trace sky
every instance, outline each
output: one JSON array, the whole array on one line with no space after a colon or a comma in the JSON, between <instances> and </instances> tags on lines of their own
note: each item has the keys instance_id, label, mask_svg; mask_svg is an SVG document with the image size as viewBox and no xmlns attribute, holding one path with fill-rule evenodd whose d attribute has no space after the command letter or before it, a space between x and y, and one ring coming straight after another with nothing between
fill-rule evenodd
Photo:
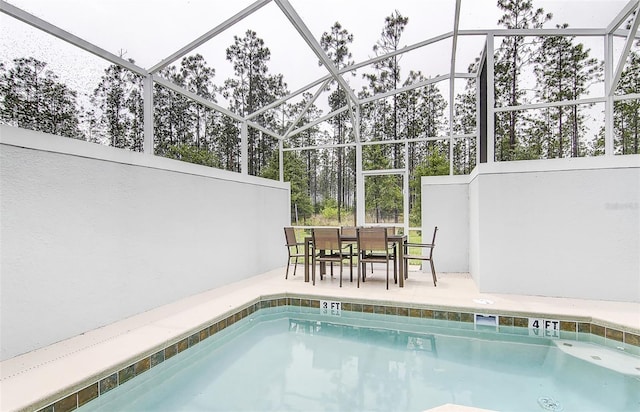
<instances>
[{"instance_id":1,"label":"sky","mask_svg":"<svg viewBox=\"0 0 640 412\"><path fill-rule=\"evenodd\" d=\"M115 54L134 59L140 67L149 68L252 3L253 0L218 1L212 0L8 0L12 4ZM402 36L402 47L453 30L455 0L397 0L393 1L367 0L289 0L316 39L337 21L355 37L350 49L356 63L375 57L372 47L380 37L385 18L396 10L410 19ZM270 3L192 52L201 53L209 65L216 69L215 83L219 84L233 75L231 64L225 60L225 50L232 44L234 35L243 36L247 29L254 29L271 51L270 72L283 74L291 92L327 74L323 67L319 67L317 58L274 2ZM14 58L31 55L47 62L52 69L78 91L95 86L108 63L0 13L0 61L7 62ZM555 14L549 28L567 21L571 27L605 27L628 1L622 0L562 0L548 1L534 0L534 6ZM405 77L409 70L420 70L429 77L448 73L451 59L451 39L405 54L400 62ZM462 0L460 29L494 28L502 12L495 6L496 0ZM484 36L459 37L456 72L466 72L467 67L483 49ZM363 69L348 80L357 91L365 84L362 75ZM448 85L442 85L441 90L446 97ZM461 82L456 92L465 86Z\"/></svg>"}]
</instances>

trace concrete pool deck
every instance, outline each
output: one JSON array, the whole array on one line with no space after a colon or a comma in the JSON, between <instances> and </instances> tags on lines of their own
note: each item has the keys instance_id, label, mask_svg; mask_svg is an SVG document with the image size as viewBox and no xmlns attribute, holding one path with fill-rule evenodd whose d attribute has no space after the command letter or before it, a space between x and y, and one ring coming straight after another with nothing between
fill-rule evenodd
<instances>
[{"instance_id":1,"label":"concrete pool deck","mask_svg":"<svg viewBox=\"0 0 640 412\"><path fill-rule=\"evenodd\" d=\"M439 273L438 287L434 287L429 273L411 271L403 289L393 285L386 291L384 271L377 269L359 289L349 281L348 269L344 274L343 287L339 287L337 272L333 279L329 276L313 285L304 281L302 264L294 277L290 272L288 281L284 279L284 267L260 275L189 297L57 343L4 361L0 363L0 411L37 410L57 402L56 412L73 409L98 395L92 390L83 391L89 384L97 382L108 374L116 372L209 325L214 320L225 316L247 303L258 300L262 297L291 295L320 299L331 297L336 300L365 300L370 303L389 305L400 304L410 307L426 305L430 308L452 309L460 312L505 313L524 316L535 314L541 318L566 319L589 322L630 332L636 336L640 333L640 303L631 303L515 295L480 293L471 277L464 273Z\"/></svg>"}]
</instances>

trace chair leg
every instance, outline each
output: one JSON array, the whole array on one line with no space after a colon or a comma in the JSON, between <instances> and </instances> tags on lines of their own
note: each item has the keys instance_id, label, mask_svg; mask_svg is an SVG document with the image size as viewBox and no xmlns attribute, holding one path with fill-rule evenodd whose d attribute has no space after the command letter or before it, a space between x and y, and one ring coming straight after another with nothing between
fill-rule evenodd
<instances>
[{"instance_id":1,"label":"chair leg","mask_svg":"<svg viewBox=\"0 0 640 412\"><path fill-rule=\"evenodd\" d=\"M397 274L398 270L398 265L399 263L395 257L394 258L393 262L394 276L394 284L397 284L398 282L398 278Z\"/></svg>"},{"instance_id":2,"label":"chair leg","mask_svg":"<svg viewBox=\"0 0 640 412\"><path fill-rule=\"evenodd\" d=\"M286 271L285 278L286 279L288 279L288 275L290 263L290 258L288 258Z\"/></svg>"},{"instance_id":3,"label":"chair leg","mask_svg":"<svg viewBox=\"0 0 640 412\"><path fill-rule=\"evenodd\" d=\"M387 260L386 265L386 288L388 291L389 287L389 260Z\"/></svg>"},{"instance_id":4,"label":"chair leg","mask_svg":"<svg viewBox=\"0 0 640 412\"><path fill-rule=\"evenodd\" d=\"M364 283L366 280L366 263L364 262L360 263L359 264L359 265L362 269L362 282Z\"/></svg>"},{"instance_id":5,"label":"chair leg","mask_svg":"<svg viewBox=\"0 0 640 412\"><path fill-rule=\"evenodd\" d=\"M297 268L298 262L298 258L296 255L295 259L294 270L293 274L295 277Z\"/></svg>"},{"instance_id":6,"label":"chair leg","mask_svg":"<svg viewBox=\"0 0 640 412\"><path fill-rule=\"evenodd\" d=\"M312 283L315 287L315 274L316 276L315 256L312 256L311 260L312 270Z\"/></svg>"},{"instance_id":7,"label":"chair leg","mask_svg":"<svg viewBox=\"0 0 640 412\"><path fill-rule=\"evenodd\" d=\"M436 285L437 279L434 265L433 260L430 260L430 263L432 274L434 285L434 287L438 285Z\"/></svg>"},{"instance_id":8,"label":"chair leg","mask_svg":"<svg viewBox=\"0 0 640 412\"><path fill-rule=\"evenodd\" d=\"M358 262L357 273L357 285L358 289L360 285L360 278L361 268L361 264L362 263Z\"/></svg>"},{"instance_id":9,"label":"chair leg","mask_svg":"<svg viewBox=\"0 0 640 412\"><path fill-rule=\"evenodd\" d=\"M341 260L340 265L340 287L342 287L343 268L343 265Z\"/></svg>"},{"instance_id":10,"label":"chair leg","mask_svg":"<svg viewBox=\"0 0 640 412\"><path fill-rule=\"evenodd\" d=\"M353 282L353 256L351 253L350 258L350 282Z\"/></svg>"}]
</instances>

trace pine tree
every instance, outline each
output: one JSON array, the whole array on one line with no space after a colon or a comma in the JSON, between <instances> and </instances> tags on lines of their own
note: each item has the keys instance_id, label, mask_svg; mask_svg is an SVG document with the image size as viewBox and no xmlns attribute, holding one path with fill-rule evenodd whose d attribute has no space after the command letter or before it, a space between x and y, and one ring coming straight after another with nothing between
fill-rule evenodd
<instances>
[{"instance_id":1,"label":"pine tree","mask_svg":"<svg viewBox=\"0 0 640 412\"><path fill-rule=\"evenodd\" d=\"M259 38L255 31L247 30L244 37L234 36L234 44L227 48L226 57L233 65L235 77L224 82L223 94L231 103L230 109L243 117L270 103L286 94L286 85L281 74L275 75L269 75L267 63L270 59L271 52L264 44L263 39ZM248 173L252 175L260 175L262 169L277 148L276 142L272 139L266 138L254 128L249 127L248 142ZM263 126L275 130L278 125L273 113L265 112L253 119Z\"/></svg>"},{"instance_id":2,"label":"pine tree","mask_svg":"<svg viewBox=\"0 0 640 412\"><path fill-rule=\"evenodd\" d=\"M141 88L142 82L141 76L131 72L121 66L114 64L106 68L99 84L93 92L92 102L100 111L97 115L97 122L101 127L102 137L112 146L120 148L129 148L133 150L141 150L141 145L132 140L130 131L132 124L143 125L142 111L136 109L136 104L131 105L130 97L137 93L139 97L143 94ZM134 63L133 59L128 61Z\"/></svg>"},{"instance_id":3,"label":"pine tree","mask_svg":"<svg viewBox=\"0 0 640 412\"><path fill-rule=\"evenodd\" d=\"M619 154L640 154L640 99L620 100L614 103L614 140L615 152ZM628 55L624 69L621 75L620 81L616 89L616 94L620 95L640 93L640 41L635 44L636 50L632 49ZM626 24L628 29L631 25L631 21Z\"/></svg>"},{"instance_id":4,"label":"pine tree","mask_svg":"<svg viewBox=\"0 0 640 412\"><path fill-rule=\"evenodd\" d=\"M374 94L381 93L397 89L401 82L401 71L400 64L401 55L395 55L387 59L377 62L373 64L375 74L365 74L364 77L369 79L370 87ZM401 37L409 20L409 17L403 17L397 9L391 15L386 17L384 26L380 38L373 47L373 51L376 56L383 55L397 51L400 47ZM398 95L394 94L390 100L391 107L389 111L382 109L379 114L386 117L384 123L388 125L384 132L385 136L396 141L400 135L401 123L399 118ZM393 163L393 168L398 168L402 167L402 145L394 144L392 149ZM376 103L385 106L387 100L381 100Z\"/></svg>"},{"instance_id":5,"label":"pine tree","mask_svg":"<svg viewBox=\"0 0 640 412\"><path fill-rule=\"evenodd\" d=\"M455 117L453 126L455 134L471 134L476 132L476 79L467 79L464 92L456 96L455 109ZM455 174L467 174L471 172L475 166L476 162L476 138L470 139L455 139L453 152L454 150L453 166ZM478 68L479 58L467 68L469 73L473 72Z\"/></svg>"},{"instance_id":6,"label":"pine tree","mask_svg":"<svg viewBox=\"0 0 640 412\"><path fill-rule=\"evenodd\" d=\"M339 22L335 22L329 32L324 32L321 37L320 44L335 67L339 70L353 64L351 52L349 50L348 45L353 42L353 35L343 28ZM345 186L344 181L344 149L338 146L337 151L336 169L337 171L337 191L336 195L338 215L338 222L341 222L341 212L344 202L345 195L344 190ZM346 124L349 114L347 113L342 113L333 117L330 121L334 128L334 132L337 139L337 144L343 144L348 132ZM338 83L329 97L329 105L332 111L341 108L347 104L347 96L345 92Z\"/></svg>"},{"instance_id":7,"label":"pine tree","mask_svg":"<svg viewBox=\"0 0 640 412\"><path fill-rule=\"evenodd\" d=\"M543 39L538 53L534 60L536 64L535 71L537 82L537 95L540 100L548 101L576 100L586 94L591 83L599 77L601 67L598 63L597 59L589 57L589 49L585 50L584 45L580 43L574 44L575 37L561 36L550 36ZM586 145L579 145L580 136L585 132L585 116L578 105L571 106L559 106L542 110L542 116L533 120L534 126L529 134L533 138L525 149L528 153L526 157L540 158L546 150L546 158L559 157L575 157L585 154ZM568 28L567 23L556 28Z\"/></svg>"},{"instance_id":8,"label":"pine tree","mask_svg":"<svg viewBox=\"0 0 640 412\"><path fill-rule=\"evenodd\" d=\"M58 76L51 71L46 69L47 64L34 58L18 58L13 60L13 67L7 69L4 65L0 65L0 119L5 123L19 127L73 138L85 140L85 136L80 129L80 112L77 107L76 92L60 81Z\"/></svg>"},{"instance_id":9,"label":"pine tree","mask_svg":"<svg viewBox=\"0 0 640 412\"><path fill-rule=\"evenodd\" d=\"M531 58L537 48L537 44L520 35L505 37L495 53L495 103L500 106L515 106L523 103L524 92L519 84L519 78L524 67L529 64ZM505 12L497 23L509 29L540 28L553 16L549 13L545 14L543 8L533 9L532 0L498 0L497 6ZM496 115L495 131L496 147L496 156L498 160L511 160L515 159L518 134L521 130L518 117L518 112L511 111Z\"/></svg>"}]
</instances>

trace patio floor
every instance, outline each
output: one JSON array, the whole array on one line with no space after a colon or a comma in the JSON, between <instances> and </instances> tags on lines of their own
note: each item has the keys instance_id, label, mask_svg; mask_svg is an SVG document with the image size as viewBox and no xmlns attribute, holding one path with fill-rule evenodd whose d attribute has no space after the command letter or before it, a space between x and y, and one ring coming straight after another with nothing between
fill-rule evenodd
<instances>
[{"instance_id":1,"label":"patio floor","mask_svg":"<svg viewBox=\"0 0 640 412\"><path fill-rule=\"evenodd\" d=\"M640 304L560 298L480 293L471 277L465 273L443 273L438 275L438 286L434 288L430 273L423 273L411 268L404 288L400 289L391 281L390 290L385 290L385 272L378 267L359 289L349 281L349 271L344 271L343 288L339 287L337 272L335 277L326 276L324 280L317 280L315 287L304 281L303 266L299 265L296 276L290 275L288 280L284 279L284 267L172 303L29 353L3 361L0 365L0 409L5 411L41 408L104 377L106 371L120 370L143 356L147 356L209 324L216 318L233 310L243 304L264 296L287 293L319 298L350 299L364 299L383 304L403 303L408 305L427 305L435 309L442 308L490 313L533 314L560 319L567 318L614 326L637 333L640 329Z\"/></svg>"}]
</instances>

